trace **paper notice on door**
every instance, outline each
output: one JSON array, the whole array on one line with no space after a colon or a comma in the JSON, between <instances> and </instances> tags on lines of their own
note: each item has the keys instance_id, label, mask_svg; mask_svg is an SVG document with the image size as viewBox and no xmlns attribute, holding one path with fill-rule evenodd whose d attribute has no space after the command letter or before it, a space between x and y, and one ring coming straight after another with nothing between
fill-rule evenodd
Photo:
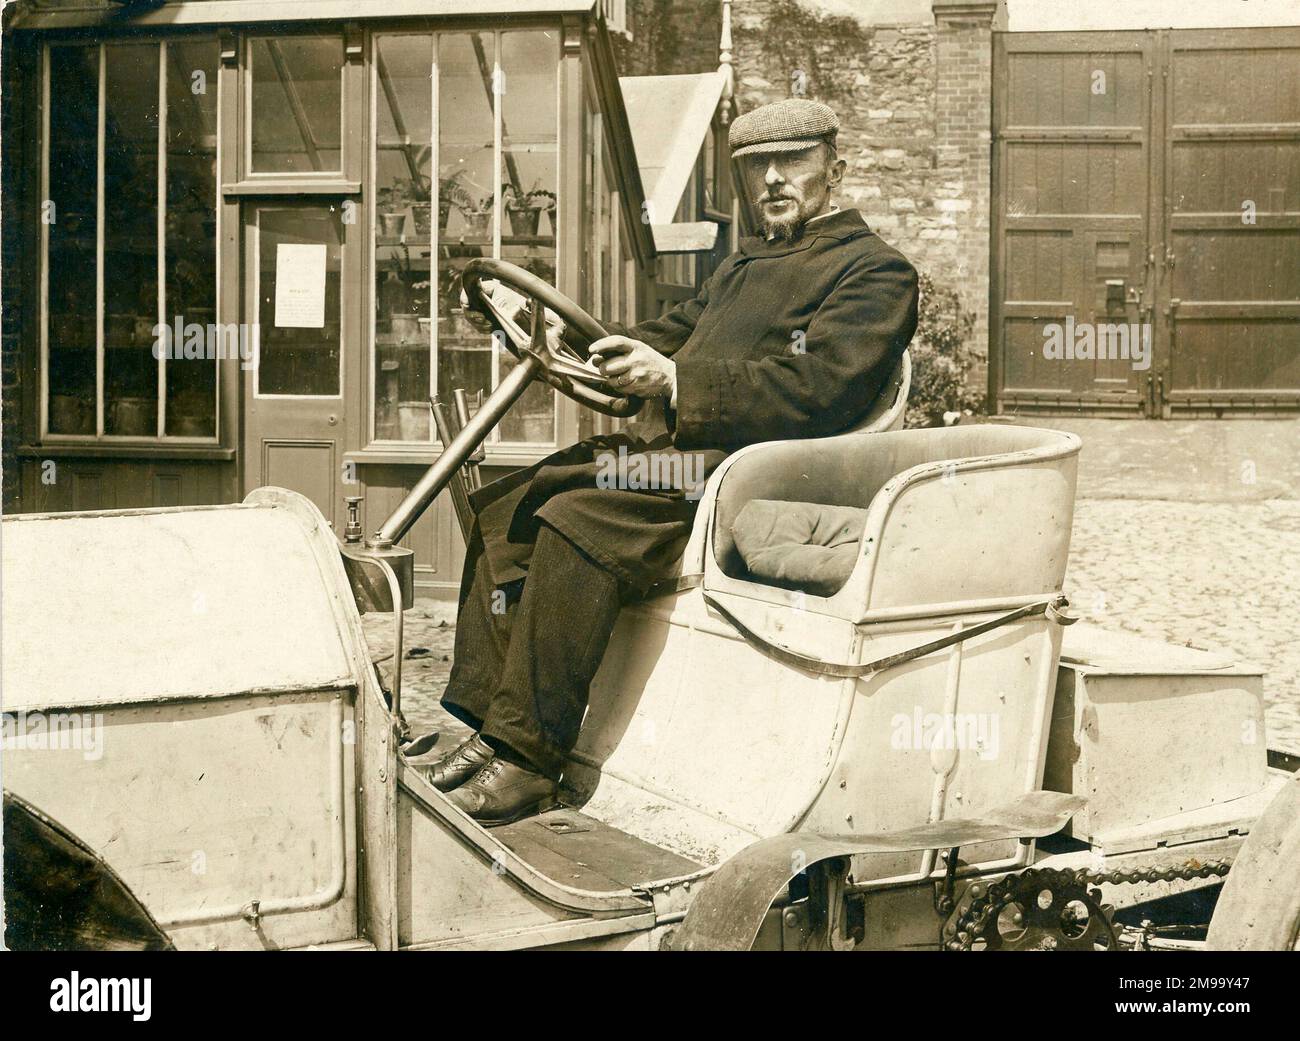
<instances>
[{"instance_id":1,"label":"paper notice on door","mask_svg":"<svg viewBox=\"0 0 1300 1041\"><path fill-rule=\"evenodd\" d=\"M275 326L283 328L324 328L327 248L325 244L295 244L281 243L277 245L276 269Z\"/></svg>"}]
</instances>

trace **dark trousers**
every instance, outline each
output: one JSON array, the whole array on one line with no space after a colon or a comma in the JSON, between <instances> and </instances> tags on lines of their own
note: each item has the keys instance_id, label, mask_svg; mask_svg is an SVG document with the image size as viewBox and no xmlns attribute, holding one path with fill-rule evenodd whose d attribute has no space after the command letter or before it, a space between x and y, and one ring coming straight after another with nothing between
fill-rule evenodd
<instances>
[{"instance_id":1,"label":"dark trousers","mask_svg":"<svg viewBox=\"0 0 1300 1041\"><path fill-rule=\"evenodd\" d=\"M441 704L453 715L480 732L486 741L509 759L512 752L551 779L559 779L567 753L574 747L588 701L589 687L604 654L625 592L616 578L552 528L541 525L525 579L497 588L482 557L484 546L476 525L468 548L460 594L453 668Z\"/></svg>"}]
</instances>

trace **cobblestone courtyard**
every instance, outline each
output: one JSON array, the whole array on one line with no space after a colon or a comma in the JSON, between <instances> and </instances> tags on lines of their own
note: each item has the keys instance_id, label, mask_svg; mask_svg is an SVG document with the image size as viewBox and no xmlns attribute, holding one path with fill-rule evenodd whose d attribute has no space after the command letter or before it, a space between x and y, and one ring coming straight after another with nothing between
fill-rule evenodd
<instances>
[{"instance_id":1,"label":"cobblestone courtyard","mask_svg":"<svg viewBox=\"0 0 1300 1041\"><path fill-rule=\"evenodd\" d=\"M1083 500L1077 504L1067 585L1076 613L1097 624L1171 642L1222 651L1265 668L1266 719L1270 746L1300 752L1300 587L1296 582L1300 560L1300 501L1278 500L1262 503L1180 503L1163 501Z\"/></svg>"},{"instance_id":2,"label":"cobblestone courtyard","mask_svg":"<svg viewBox=\"0 0 1300 1041\"><path fill-rule=\"evenodd\" d=\"M1300 753L1300 422L1144 423L1097 420L1050 423L1082 434L1084 443L1067 586L1078 614L1099 625L1166 641L1223 651L1264 668L1269 746ZM404 708L414 731L445 730L449 739L465 730L436 705L448 676L454 636L454 604L422 599L407 615ZM390 624L386 616L370 616L365 626L378 655L390 650Z\"/></svg>"}]
</instances>

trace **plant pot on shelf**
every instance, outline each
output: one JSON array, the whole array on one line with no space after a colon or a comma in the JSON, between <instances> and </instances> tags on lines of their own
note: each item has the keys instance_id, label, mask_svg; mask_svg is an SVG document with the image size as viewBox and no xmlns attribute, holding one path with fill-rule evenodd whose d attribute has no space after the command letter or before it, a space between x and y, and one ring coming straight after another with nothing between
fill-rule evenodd
<instances>
[{"instance_id":1,"label":"plant pot on shelf","mask_svg":"<svg viewBox=\"0 0 1300 1041\"><path fill-rule=\"evenodd\" d=\"M458 307L445 314L446 327L444 331L440 332L440 336L445 336L451 339L468 339L478 335L482 335L481 331L475 327L465 311Z\"/></svg>"},{"instance_id":2,"label":"plant pot on shelf","mask_svg":"<svg viewBox=\"0 0 1300 1041\"><path fill-rule=\"evenodd\" d=\"M430 236L432 207L430 202L417 202L412 205L412 214L417 238L426 239Z\"/></svg>"},{"instance_id":3,"label":"plant pot on shelf","mask_svg":"<svg viewBox=\"0 0 1300 1041\"><path fill-rule=\"evenodd\" d=\"M109 406L109 433L125 436L147 436L155 433L155 424L153 414L153 402L150 398L136 397L122 397L111 402Z\"/></svg>"},{"instance_id":4,"label":"plant pot on shelf","mask_svg":"<svg viewBox=\"0 0 1300 1041\"><path fill-rule=\"evenodd\" d=\"M470 211L463 214L465 225L461 235L462 241L467 239L481 241L485 240L491 236L491 226L492 210Z\"/></svg>"},{"instance_id":5,"label":"plant pot on shelf","mask_svg":"<svg viewBox=\"0 0 1300 1041\"><path fill-rule=\"evenodd\" d=\"M78 346L81 341L80 335L82 327L81 320L73 316L60 315L49 317L49 338L52 346L62 346L69 347Z\"/></svg>"},{"instance_id":6,"label":"plant pot on shelf","mask_svg":"<svg viewBox=\"0 0 1300 1041\"><path fill-rule=\"evenodd\" d=\"M381 226L381 234L386 238L394 239L401 237L405 221L405 213L399 212L390 212L380 214Z\"/></svg>"},{"instance_id":7,"label":"plant pot on shelf","mask_svg":"<svg viewBox=\"0 0 1300 1041\"><path fill-rule=\"evenodd\" d=\"M399 313L389 315L389 327L392 334L403 339L414 339L419 335L420 329L419 321L417 315L406 313Z\"/></svg>"},{"instance_id":8,"label":"plant pot on shelf","mask_svg":"<svg viewBox=\"0 0 1300 1041\"><path fill-rule=\"evenodd\" d=\"M212 418L195 411L195 413L176 415L169 411L167 423L169 429L167 433L173 436L186 437L210 437L214 434Z\"/></svg>"},{"instance_id":9,"label":"plant pot on shelf","mask_svg":"<svg viewBox=\"0 0 1300 1041\"><path fill-rule=\"evenodd\" d=\"M556 217L557 215L556 206L552 204L546 208L546 211L550 227L552 236L558 236L558 230L556 224Z\"/></svg>"},{"instance_id":10,"label":"plant pot on shelf","mask_svg":"<svg viewBox=\"0 0 1300 1041\"><path fill-rule=\"evenodd\" d=\"M528 443L547 443L553 440L555 435L553 414L550 410L543 412L526 413L512 420L508 434L503 431L503 438L508 441L516 440Z\"/></svg>"},{"instance_id":11,"label":"plant pot on shelf","mask_svg":"<svg viewBox=\"0 0 1300 1041\"><path fill-rule=\"evenodd\" d=\"M430 407L428 401L401 401L398 405L398 430L400 439L404 441L429 441L430 423Z\"/></svg>"},{"instance_id":12,"label":"plant pot on shelf","mask_svg":"<svg viewBox=\"0 0 1300 1041\"><path fill-rule=\"evenodd\" d=\"M72 395L56 395L50 397L49 426L51 432L63 434L80 434L93 433L95 424L93 407L89 401Z\"/></svg>"},{"instance_id":13,"label":"plant pot on shelf","mask_svg":"<svg viewBox=\"0 0 1300 1041\"><path fill-rule=\"evenodd\" d=\"M138 345L148 345L154 342L154 329L158 324L156 318L137 316L133 324L134 343Z\"/></svg>"},{"instance_id":14,"label":"plant pot on shelf","mask_svg":"<svg viewBox=\"0 0 1300 1041\"><path fill-rule=\"evenodd\" d=\"M439 233L440 237L445 234L447 227L452 206L450 199L444 198L440 198L439 203Z\"/></svg>"},{"instance_id":15,"label":"plant pot on shelf","mask_svg":"<svg viewBox=\"0 0 1300 1041\"><path fill-rule=\"evenodd\" d=\"M513 235L534 237L538 234L541 212L541 208L535 207L518 207L512 206L507 208L508 215Z\"/></svg>"},{"instance_id":16,"label":"plant pot on shelf","mask_svg":"<svg viewBox=\"0 0 1300 1041\"><path fill-rule=\"evenodd\" d=\"M114 346L119 345L130 344L133 336L135 316L127 314L110 314L105 316L104 323L104 336L105 342Z\"/></svg>"}]
</instances>

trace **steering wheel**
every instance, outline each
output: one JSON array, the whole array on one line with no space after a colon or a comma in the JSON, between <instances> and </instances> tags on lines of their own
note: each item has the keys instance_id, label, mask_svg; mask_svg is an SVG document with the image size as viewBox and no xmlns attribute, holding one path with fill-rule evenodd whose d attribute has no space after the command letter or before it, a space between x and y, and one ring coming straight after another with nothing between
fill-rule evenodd
<instances>
[{"instance_id":1,"label":"steering wheel","mask_svg":"<svg viewBox=\"0 0 1300 1041\"><path fill-rule=\"evenodd\" d=\"M590 366L588 347L595 341L607 335L600 325L579 305L531 272L509 262L487 258L475 258L467 263L462 273L462 282L470 307L486 318L495 333L500 332L507 348L520 360L530 356L540 364L539 374L553 387L572 399L597 411L616 417L627 417L639 413L644 400L619 393L613 384ZM510 317L498 310L480 284L485 279L494 279L530 300L527 319L530 328L527 333ZM552 346L547 337L545 312L548 307L565 322L565 335L558 346Z\"/></svg>"}]
</instances>

